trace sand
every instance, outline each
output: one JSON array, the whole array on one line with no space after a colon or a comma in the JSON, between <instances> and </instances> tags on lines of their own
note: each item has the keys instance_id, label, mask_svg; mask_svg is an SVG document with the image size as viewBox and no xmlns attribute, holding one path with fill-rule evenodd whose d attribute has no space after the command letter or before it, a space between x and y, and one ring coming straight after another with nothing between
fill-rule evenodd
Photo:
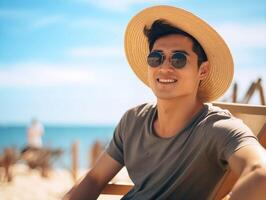
<instances>
[{"instance_id":1,"label":"sand","mask_svg":"<svg viewBox=\"0 0 266 200\"><path fill-rule=\"evenodd\" d=\"M56 169L50 172L49 178L42 178L38 170L29 170L27 166L23 164L16 164L13 168L13 174L14 174L12 182L8 183L0 182L0 199L3 200L57 200L62 199L62 196L72 187L74 183L72 179L71 175L69 171L64 169ZM112 181L119 182L128 182L129 180L126 170L122 169L118 175ZM100 195L99 200L116 200L121 198L123 196L115 195ZM79 177L83 175L87 172L83 170L79 173Z\"/></svg>"}]
</instances>

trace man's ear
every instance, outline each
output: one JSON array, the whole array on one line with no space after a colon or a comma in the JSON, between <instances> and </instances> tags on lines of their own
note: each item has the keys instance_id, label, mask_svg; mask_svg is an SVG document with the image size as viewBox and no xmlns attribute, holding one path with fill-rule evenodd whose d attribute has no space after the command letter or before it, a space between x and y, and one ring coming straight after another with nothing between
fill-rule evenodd
<instances>
[{"instance_id":1,"label":"man's ear","mask_svg":"<svg viewBox=\"0 0 266 200\"><path fill-rule=\"evenodd\" d=\"M210 70L209 66L209 62L207 61L203 62L202 62L199 68L199 76L200 80L202 80L206 78L209 73L209 68Z\"/></svg>"}]
</instances>

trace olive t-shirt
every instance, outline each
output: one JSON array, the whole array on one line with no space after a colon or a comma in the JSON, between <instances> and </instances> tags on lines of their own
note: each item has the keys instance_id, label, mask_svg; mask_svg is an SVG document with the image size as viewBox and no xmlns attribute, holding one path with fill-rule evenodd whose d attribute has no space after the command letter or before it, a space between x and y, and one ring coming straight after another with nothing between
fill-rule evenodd
<instances>
[{"instance_id":1,"label":"olive t-shirt","mask_svg":"<svg viewBox=\"0 0 266 200\"><path fill-rule=\"evenodd\" d=\"M121 199L129 200L205 200L209 197L216 185L222 177L227 169L228 165L228 159L232 153L246 145L258 145L258 141L251 131L241 120L234 117L227 110L223 110L210 104L205 104L201 111L197 113L185 127L185 128L174 136L167 138L162 138L157 135L153 128L153 123L157 116L157 108L155 104L143 104L126 112L115 129L114 135L106 150L109 155L121 164L126 166L130 177L135 186Z\"/></svg>"}]
</instances>

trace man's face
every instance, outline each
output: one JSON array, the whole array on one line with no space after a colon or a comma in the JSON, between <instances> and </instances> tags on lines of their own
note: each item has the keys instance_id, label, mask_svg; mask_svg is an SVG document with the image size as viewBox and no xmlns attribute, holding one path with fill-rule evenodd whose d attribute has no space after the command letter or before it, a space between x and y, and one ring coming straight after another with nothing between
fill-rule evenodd
<instances>
[{"instance_id":1,"label":"man's face","mask_svg":"<svg viewBox=\"0 0 266 200\"><path fill-rule=\"evenodd\" d=\"M159 66L154 68L149 66L148 69L148 77L149 85L152 90L158 99L176 99L184 97L190 97L194 98L197 94L197 92L200 80L204 79L206 77L208 69L207 62L201 64L200 69L198 66L198 57L196 53L192 50L193 46L191 39L182 35L173 34L173 35L164 36L155 41L152 51L161 51L165 55L165 59L163 63ZM178 51L184 52L186 55L187 61L184 67L180 69L177 69L172 66L169 59L173 53Z\"/></svg>"}]
</instances>

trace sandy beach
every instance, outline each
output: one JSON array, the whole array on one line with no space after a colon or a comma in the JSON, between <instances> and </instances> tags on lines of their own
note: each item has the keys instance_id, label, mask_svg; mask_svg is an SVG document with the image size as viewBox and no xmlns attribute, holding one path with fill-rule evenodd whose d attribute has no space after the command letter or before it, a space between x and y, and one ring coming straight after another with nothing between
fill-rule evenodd
<instances>
[{"instance_id":1,"label":"sandy beach","mask_svg":"<svg viewBox=\"0 0 266 200\"><path fill-rule=\"evenodd\" d=\"M41 177L39 171L35 170L29 170L27 166L23 164L17 164L12 168L13 174L13 178L12 182L8 183L4 182L0 182L0 194L1 200L57 200L61 199L64 194L72 187L74 183L72 179L71 175L69 171L64 169L56 169L50 172L50 174L48 178ZM119 173L112 181L128 182L129 180L126 170L122 169ZM99 200L116 200L121 198L123 196L115 195L100 195ZM79 174L80 178L87 172L83 170Z\"/></svg>"}]
</instances>

